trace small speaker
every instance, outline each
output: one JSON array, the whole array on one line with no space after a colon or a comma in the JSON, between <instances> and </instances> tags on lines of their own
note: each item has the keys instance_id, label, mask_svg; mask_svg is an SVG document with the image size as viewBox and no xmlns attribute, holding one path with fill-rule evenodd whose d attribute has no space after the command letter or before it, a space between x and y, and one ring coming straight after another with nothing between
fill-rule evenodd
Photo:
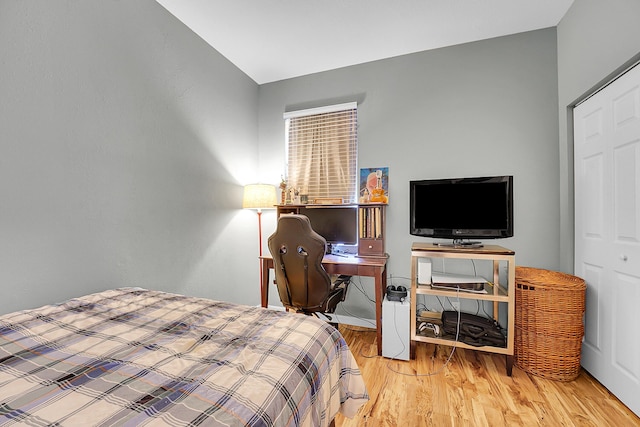
<instances>
[{"instance_id":1,"label":"small speaker","mask_svg":"<svg viewBox=\"0 0 640 427\"><path fill-rule=\"evenodd\" d=\"M418 284L425 285L432 283L432 267L431 260L427 258L418 258Z\"/></svg>"},{"instance_id":2,"label":"small speaker","mask_svg":"<svg viewBox=\"0 0 640 427\"><path fill-rule=\"evenodd\" d=\"M402 286L397 286L391 285L387 286L386 293L387 299L390 301L396 301L403 302L406 298L408 294L406 287Z\"/></svg>"}]
</instances>

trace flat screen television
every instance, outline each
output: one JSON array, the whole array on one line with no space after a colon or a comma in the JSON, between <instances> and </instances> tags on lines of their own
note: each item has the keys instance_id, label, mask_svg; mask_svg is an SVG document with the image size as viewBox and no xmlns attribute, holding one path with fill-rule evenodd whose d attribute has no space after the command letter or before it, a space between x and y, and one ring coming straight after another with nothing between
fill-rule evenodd
<instances>
[{"instance_id":1,"label":"flat screen television","mask_svg":"<svg viewBox=\"0 0 640 427\"><path fill-rule=\"evenodd\" d=\"M339 244L348 245L356 245L358 241L358 216L357 207L353 206L346 207L320 207L306 207L300 209L300 213L308 217L314 231L324 237L328 244L333 245Z\"/></svg>"},{"instance_id":2,"label":"flat screen television","mask_svg":"<svg viewBox=\"0 0 640 427\"><path fill-rule=\"evenodd\" d=\"M513 236L513 176L490 176L492 177L454 178L410 181L410 234L418 236L437 238L452 239L454 244L476 244L480 242L465 242L465 239L487 239L504 238Z\"/></svg>"}]
</instances>

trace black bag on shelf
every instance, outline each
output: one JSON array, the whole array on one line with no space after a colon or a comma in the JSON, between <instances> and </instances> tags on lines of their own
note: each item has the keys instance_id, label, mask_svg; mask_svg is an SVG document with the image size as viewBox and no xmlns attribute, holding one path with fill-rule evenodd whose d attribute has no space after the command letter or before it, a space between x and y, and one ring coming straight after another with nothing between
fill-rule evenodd
<instances>
[{"instance_id":1,"label":"black bag on shelf","mask_svg":"<svg viewBox=\"0 0 640 427\"><path fill-rule=\"evenodd\" d=\"M467 313L461 312L459 320L457 311L442 311L442 327L445 334L450 335L455 338L457 332L458 334L458 341L474 346L483 346L506 347L506 339L498 322L492 319ZM458 333L458 320L460 323Z\"/></svg>"}]
</instances>

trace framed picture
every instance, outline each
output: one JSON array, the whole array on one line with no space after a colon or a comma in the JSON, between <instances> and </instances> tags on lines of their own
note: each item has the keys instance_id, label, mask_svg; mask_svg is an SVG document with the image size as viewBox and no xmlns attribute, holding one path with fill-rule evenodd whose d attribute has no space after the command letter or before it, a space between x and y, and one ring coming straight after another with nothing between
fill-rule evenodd
<instances>
[{"instance_id":1,"label":"framed picture","mask_svg":"<svg viewBox=\"0 0 640 427\"><path fill-rule=\"evenodd\" d=\"M360 168L360 180L359 203L388 203L389 198L388 189L388 167L379 167L375 168Z\"/></svg>"}]
</instances>

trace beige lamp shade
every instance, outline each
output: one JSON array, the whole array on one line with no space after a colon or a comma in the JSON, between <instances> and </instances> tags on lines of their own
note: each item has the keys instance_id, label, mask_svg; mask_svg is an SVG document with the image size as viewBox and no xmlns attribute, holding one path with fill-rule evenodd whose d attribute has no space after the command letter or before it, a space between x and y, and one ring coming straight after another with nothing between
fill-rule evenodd
<instances>
[{"instance_id":1,"label":"beige lamp shade","mask_svg":"<svg viewBox=\"0 0 640 427\"><path fill-rule=\"evenodd\" d=\"M277 203L276 192L275 186L266 184L252 184L244 186L243 204L242 208L249 209L257 209L274 208Z\"/></svg>"}]
</instances>

